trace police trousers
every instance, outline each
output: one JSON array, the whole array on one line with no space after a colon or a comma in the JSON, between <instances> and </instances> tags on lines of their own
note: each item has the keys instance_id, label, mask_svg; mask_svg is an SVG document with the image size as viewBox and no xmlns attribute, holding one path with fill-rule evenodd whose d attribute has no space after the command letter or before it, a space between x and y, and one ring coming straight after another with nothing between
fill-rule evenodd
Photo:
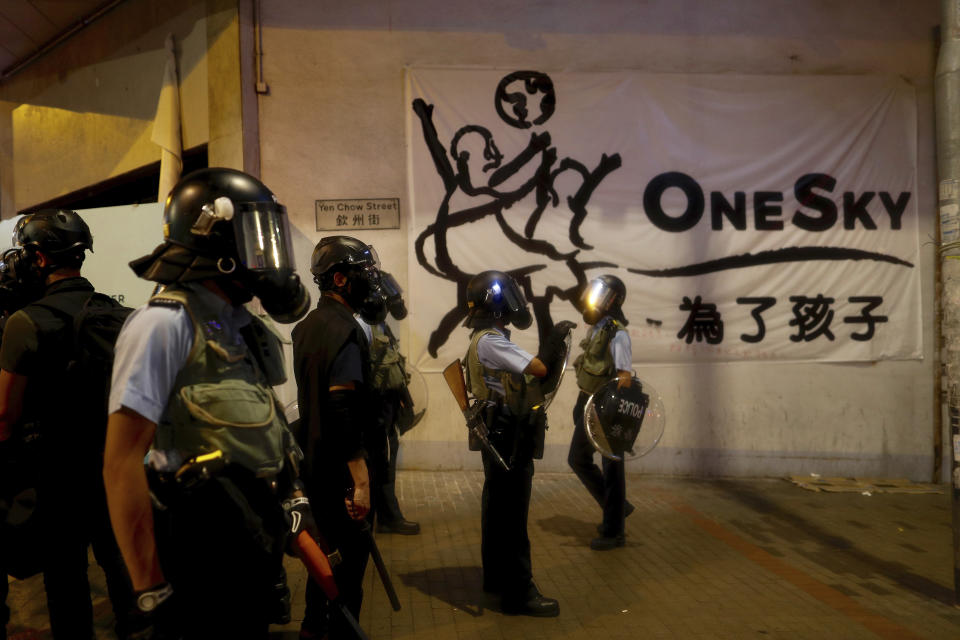
<instances>
[{"instance_id":1,"label":"police trousers","mask_svg":"<svg viewBox=\"0 0 960 640\"><path fill-rule=\"evenodd\" d=\"M56 638L81 639L94 638L93 611L88 573L88 549L92 547L96 562L104 571L108 593L115 616L117 635L122 638L131 631L134 604L132 586L111 526L103 484L90 473L65 474L55 473L42 479L38 492L38 504L42 504L44 529L48 552L43 561L43 577L52 636Z\"/></svg>"},{"instance_id":2,"label":"police trousers","mask_svg":"<svg viewBox=\"0 0 960 640\"><path fill-rule=\"evenodd\" d=\"M379 399L381 403L377 418L374 436L376 440L368 446L368 468L370 475L372 507L379 522L388 523L402 520L403 516L395 493L396 473L396 459L399 448L399 433L395 423L400 400L398 391L386 391L381 393Z\"/></svg>"},{"instance_id":3,"label":"police trousers","mask_svg":"<svg viewBox=\"0 0 960 640\"><path fill-rule=\"evenodd\" d=\"M623 461L614 461L602 456L602 470L594 463L594 455L597 453L586 432L584 422L584 408L589 396L581 390L573 411L574 430L568 454L568 463L580 480L603 510L602 534L606 536L618 536L624 532L625 503L625 469Z\"/></svg>"},{"instance_id":4,"label":"police trousers","mask_svg":"<svg viewBox=\"0 0 960 640\"><path fill-rule=\"evenodd\" d=\"M329 546L331 552L339 551L342 561L333 569L340 600L358 621L363 597L363 580L370 553L368 539L360 530L361 523L351 519L346 510L344 499L343 480L330 474L320 478L313 478L308 486L308 492L319 531ZM328 632L331 639L352 638L354 633L344 620L338 606L328 600L323 590L311 579L306 586L306 608L302 629L320 636Z\"/></svg>"},{"instance_id":5,"label":"police trousers","mask_svg":"<svg viewBox=\"0 0 960 640\"><path fill-rule=\"evenodd\" d=\"M151 486L167 509L154 509L155 531L162 571L174 590L177 616L185 638L267 638L269 625L277 610L277 584L283 574L282 563L286 532L286 523L279 500L266 480L245 474L215 477L188 491L165 492L152 481Z\"/></svg>"},{"instance_id":6,"label":"police trousers","mask_svg":"<svg viewBox=\"0 0 960 640\"><path fill-rule=\"evenodd\" d=\"M485 591L499 593L505 602L523 603L531 595L533 590L530 542L527 529L534 465L532 458L528 456L514 460L510 470L506 472L491 454L482 449L482 458L485 478L482 493L481 532L481 553L483 569L483 587Z\"/></svg>"}]
</instances>

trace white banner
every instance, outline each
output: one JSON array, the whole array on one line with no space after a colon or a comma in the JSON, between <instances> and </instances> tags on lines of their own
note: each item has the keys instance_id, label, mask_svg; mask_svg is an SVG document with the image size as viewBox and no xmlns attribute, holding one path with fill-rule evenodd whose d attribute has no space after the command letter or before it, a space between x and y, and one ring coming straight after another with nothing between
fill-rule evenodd
<instances>
[{"instance_id":1,"label":"white banner","mask_svg":"<svg viewBox=\"0 0 960 640\"><path fill-rule=\"evenodd\" d=\"M155 284L137 277L129 266L128 262L148 254L163 241L162 232L163 203L137 204L76 211L90 228L93 239L93 252L87 252L81 272L98 291L114 298L126 306L135 308L147 303ZM21 215L0 222L0 249L12 248L13 244L12 235L14 228Z\"/></svg>"},{"instance_id":2,"label":"white banner","mask_svg":"<svg viewBox=\"0 0 960 640\"><path fill-rule=\"evenodd\" d=\"M409 296L414 360L423 371L439 368L465 351L465 284L471 275L490 268L511 272L522 282L540 325L570 318L583 324L576 307L581 286L592 277L611 272L627 283L625 310L636 362L687 362L737 360L860 361L922 358L918 228L916 99L913 88L898 78L862 76L812 76L655 75L632 72L551 72L413 68L407 73L409 174L412 218ZM530 329L517 341L535 353L537 331Z\"/></svg>"}]
</instances>

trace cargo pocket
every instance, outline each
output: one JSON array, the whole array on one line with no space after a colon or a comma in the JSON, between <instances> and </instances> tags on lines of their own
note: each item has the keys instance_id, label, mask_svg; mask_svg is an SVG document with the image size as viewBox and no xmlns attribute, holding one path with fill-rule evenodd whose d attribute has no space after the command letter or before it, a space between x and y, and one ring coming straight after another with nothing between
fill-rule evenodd
<instances>
[{"instance_id":1,"label":"cargo pocket","mask_svg":"<svg viewBox=\"0 0 960 640\"><path fill-rule=\"evenodd\" d=\"M201 421L213 426L246 427L263 427L272 423L277 415L274 399L269 391L240 380L226 380L219 383L202 383L181 388L180 396L191 415Z\"/></svg>"},{"instance_id":2,"label":"cargo pocket","mask_svg":"<svg viewBox=\"0 0 960 640\"><path fill-rule=\"evenodd\" d=\"M377 389L399 389L406 383L406 379L399 351L392 347L389 336L380 334L374 336L374 343L371 347L371 354L376 354L373 358L375 367L373 383L373 387Z\"/></svg>"}]
</instances>

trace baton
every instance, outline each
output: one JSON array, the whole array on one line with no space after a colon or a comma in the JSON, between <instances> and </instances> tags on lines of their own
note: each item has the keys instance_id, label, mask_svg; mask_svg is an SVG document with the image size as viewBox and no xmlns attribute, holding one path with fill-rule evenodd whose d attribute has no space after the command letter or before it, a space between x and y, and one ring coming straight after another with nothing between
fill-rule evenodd
<instances>
[{"instance_id":1,"label":"baton","mask_svg":"<svg viewBox=\"0 0 960 640\"><path fill-rule=\"evenodd\" d=\"M369 522L364 521L360 529L369 543L371 557L373 561L394 611L401 611L401 604L378 547L373 535Z\"/></svg>"},{"instance_id":2,"label":"baton","mask_svg":"<svg viewBox=\"0 0 960 640\"><path fill-rule=\"evenodd\" d=\"M341 613L359 640L369 640L357 621L345 605L339 599L339 592L333 576L333 571L327 556L307 531L302 530L294 540L293 545L294 551L304 564L308 573L322 589L329 600L339 606Z\"/></svg>"}]
</instances>

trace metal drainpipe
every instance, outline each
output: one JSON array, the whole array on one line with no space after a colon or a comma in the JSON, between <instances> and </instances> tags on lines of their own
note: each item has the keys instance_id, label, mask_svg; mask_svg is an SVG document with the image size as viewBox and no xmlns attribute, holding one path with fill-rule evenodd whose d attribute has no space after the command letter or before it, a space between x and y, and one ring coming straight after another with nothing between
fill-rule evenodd
<instances>
[{"instance_id":1,"label":"metal drainpipe","mask_svg":"<svg viewBox=\"0 0 960 640\"><path fill-rule=\"evenodd\" d=\"M939 182L939 207L941 286L941 358L951 436L951 505L952 509L955 604L960 604L960 0L942 0L941 46L936 67L935 94L937 166Z\"/></svg>"}]
</instances>

